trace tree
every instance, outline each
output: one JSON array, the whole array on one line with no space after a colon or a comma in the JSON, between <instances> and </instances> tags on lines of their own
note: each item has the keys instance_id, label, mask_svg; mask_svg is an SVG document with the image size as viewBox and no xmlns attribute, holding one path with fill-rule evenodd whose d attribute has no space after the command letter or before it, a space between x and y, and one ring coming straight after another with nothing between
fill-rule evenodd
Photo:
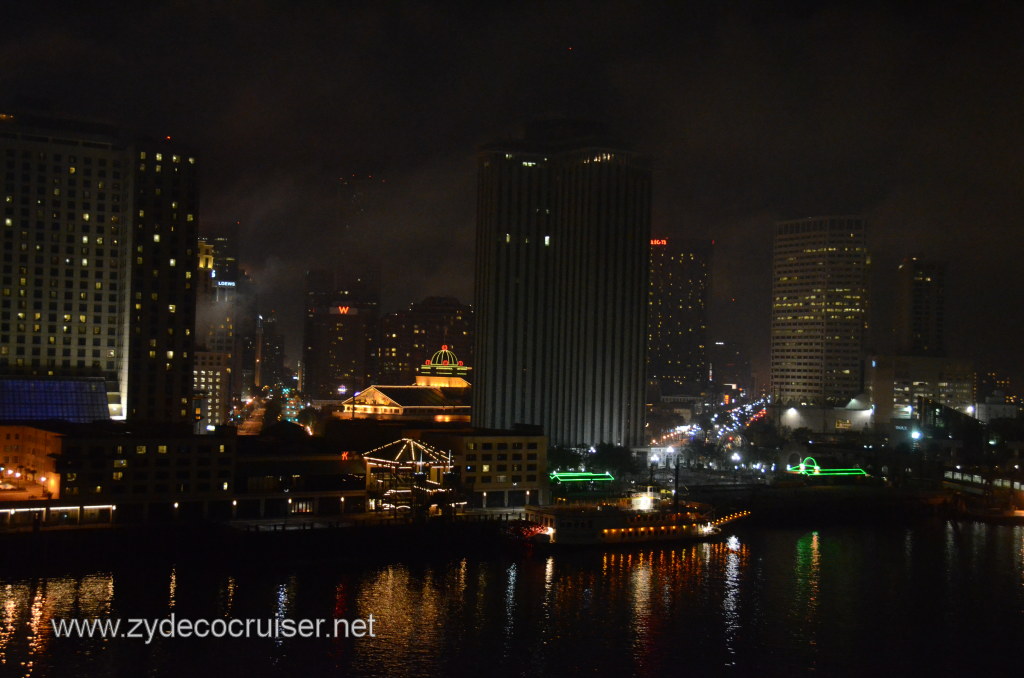
<instances>
[{"instance_id":1,"label":"tree","mask_svg":"<svg viewBox=\"0 0 1024 678\"><path fill-rule=\"evenodd\" d=\"M566 447L555 447L548 450L548 468L552 471L565 471L577 469L582 465L582 455L576 451Z\"/></svg>"},{"instance_id":2,"label":"tree","mask_svg":"<svg viewBox=\"0 0 1024 678\"><path fill-rule=\"evenodd\" d=\"M301 409L297 416L297 423L312 430L320 420L320 412L318 409L311 407Z\"/></svg>"},{"instance_id":3,"label":"tree","mask_svg":"<svg viewBox=\"0 0 1024 678\"><path fill-rule=\"evenodd\" d=\"M792 431L790 435L790 441L797 442L803 444L807 444L814 432L809 428L805 427L799 427Z\"/></svg>"},{"instance_id":4,"label":"tree","mask_svg":"<svg viewBox=\"0 0 1024 678\"><path fill-rule=\"evenodd\" d=\"M784 442L783 438L773 423L769 421L762 420L749 425L743 434L751 443L755 447L776 449L781 447Z\"/></svg>"},{"instance_id":5,"label":"tree","mask_svg":"<svg viewBox=\"0 0 1024 678\"><path fill-rule=\"evenodd\" d=\"M637 466L632 453L628 448L608 443L600 443L595 448L594 452L588 455L586 462L587 469L592 472L608 472L617 477L638 472Z\"/></svg>"}]
</instances>

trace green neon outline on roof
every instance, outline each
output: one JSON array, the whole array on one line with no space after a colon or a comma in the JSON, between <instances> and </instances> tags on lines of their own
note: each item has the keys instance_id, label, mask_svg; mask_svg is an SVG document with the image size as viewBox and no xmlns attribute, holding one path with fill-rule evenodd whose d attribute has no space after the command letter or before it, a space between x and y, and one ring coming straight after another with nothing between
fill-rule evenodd
<instances>
[{"instance_id":1,"label":"green neon outline on roof","mask_svg":"<svg viewBox=\"0 0 1024 678\"><path fill-rule=\"evenodd\" d=\"M841 469L824 469L819 466L815 459L811 457L807 457L797 466L787 467L786 472L808 476L867 476L868 474L862 469L857 468Z\"/></svg>"},{"instance_id":2,"label":"green neon outline on roof","mask_svg":"<svg viewBox=\"0 0 1024 678\"><path fill-rule=\"evenodd\" d=\"M614 477L608 472L603 473L575 472L551 472L549 476L550 480L558 482L605 482L614 481Z\"/></svg>"}]
</instances>

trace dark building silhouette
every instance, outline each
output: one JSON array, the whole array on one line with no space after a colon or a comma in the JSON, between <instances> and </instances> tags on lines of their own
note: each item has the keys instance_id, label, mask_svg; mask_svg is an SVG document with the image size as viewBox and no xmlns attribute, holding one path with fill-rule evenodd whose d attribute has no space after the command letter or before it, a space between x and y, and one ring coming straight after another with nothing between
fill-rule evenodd
<instances>
[{"instance_id":1,"label":"dark building silhouette","mask_svg":"<svg viewBox=\"0 0 1024 678\"><path fill-rule=\"evenodd\" d=\"M378 322L379 292L363 280L342 281L329 271L310 271L307 275L306 312L303 351L303 391L314 399L341 400L374 382L376 371L376 331Z\"/></svg>"},{"instance_id":2,"label":"dark building silhouette","mask_svg":"<svg viewBox=\"0 0 1024 678\"><path fill-rule=\"evenodd\" d=\"M650 276L648 326L648 358L647 377L658 382L663 393L674 393L683 390L698 390L708 382L707 304L710 285L712 242L705 241L652 238L650 250Z\"/></svg>"},{"instance_id":3,"label":"dark building silhouette","mask_svg":"<svg viewBox=\"0 0 1024 678\"><path fill-rule=\"evenodd\" d=\"M281 388L285 385L284 344L284 338L280 331L275 313L271 311L267 316L261 315L257 317L257 334L256 383L257 387Z\"/></svg>"},{"instance_id":4,"label":"dark building silhouette","mask_svg":"<svg viewBox=\"0 0 1024 678\"><path fill-rule=\"evenodd\" d=\"M193 374L196 314L196 271L198 226L198 175L195 155L168 139L137 143L134 153L134 180L133 247L130 260L132 296L129 307L128 418L146 421L184 421L192 419Z\"/></svg>"},{"instance_id":5,"label":"dark building silhouette","mask_svg":"<svg viewBox=\"0 0 1024 678\"><path fill-rule=\"evenodd\" d=\"M945 262L923 261L915 257L907 257L901 264L898 271L896 328L898 333L898 350L902 355L945 356L945 296L946 266Z\"/></svg>"},{"instance_id":6,"label":"dark building silhouette","mask_svg":"<svg viewBox=\"0 0 1024 678\"><path fill-rule=\"evenodd\" d=\"M644 384L651 186L650 171L639 157L596 125L561 121L528 124L522 139L491 144L480 148L475 279L477 348L475 358L474 425L505 430L519 424L542 426L554 445L584 446L604 442L636 446L641 442L644 423Z\"/></svg>"}]
</instances>

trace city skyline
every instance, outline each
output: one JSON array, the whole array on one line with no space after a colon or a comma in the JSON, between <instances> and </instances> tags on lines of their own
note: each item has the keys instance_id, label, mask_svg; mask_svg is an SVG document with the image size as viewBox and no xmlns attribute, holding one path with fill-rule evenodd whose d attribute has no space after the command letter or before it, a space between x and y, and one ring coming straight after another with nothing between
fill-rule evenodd
<instances>
[{"instance_id":1,"label":"city skyline","mask_svg":"<svg viewBox=\"0 0 1024 678\"><path fill-rule=\"evenodd\" d=\"M45 20L35 7L14 7L7 18L12 30L3 43L2 107L108 120L133 130L165 132L202 150L202 230L209 232L240 221L240 263L253 274L265 307L280 313L293 365L301 342L301 273L364 248L382 251L384 312L430 295L472 299L473 153L478 143L502 136L515 122L551 112L604 119L654 160L653 229L668 236L716 239L709 338L746 341L764 382L767 362L771 224L815 214L863 213L870 224L869 242L883 290L906 255L948 262L948 350L1022 380L1021 365L1007 339L1022 330L1021 311L1003 308L1001 289L1014 289L1013 255L1020 238L1014 222L1024 210L1012 177L1017 176L1022 140L1013 110L1020 85L1002 75L1024 61L1017 35L1024 21L1020 7L989 2L955 10L942 3L920 13L877 7L850 9L830 5L785 9L674 7L643 12L625 3L560 4L513 12L503 5L454 14L410 4L350 9L300 5L281 22L273 2L218 8L156 3L106 17L76 9ZM364 208L353 247L341 250L338 180L353 174L385 177L381 206Z\"/></svg>"}]
</instances>

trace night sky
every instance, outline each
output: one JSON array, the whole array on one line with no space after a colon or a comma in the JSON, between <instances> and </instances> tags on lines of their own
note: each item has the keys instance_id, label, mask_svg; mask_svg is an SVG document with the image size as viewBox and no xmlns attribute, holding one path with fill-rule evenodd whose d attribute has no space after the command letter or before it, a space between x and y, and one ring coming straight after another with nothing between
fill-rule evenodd
<instances>
[{"instance_id":1,"label":"night sky","mask_svg":"<svg viewBox=\"0 0 1024 678\"><path fill-rule=\"evenodd\" d=\"M716 239L711 336L745 343L763 370L768 346L771 226L776 219L855 212L867 215L875 275L874 345L890 349L889 287L899 258L910 254L949 260L950 350L1024 381L1019 350L1024 316L1018 263L1024 251L1021 222L1024 211L1024 6L1010 2L939 3L914 11L877 4L784 3L784 10L733 2L516 2L504 3L182 2L127 3L117 14L90 3L8 2L0 6L0 107L110 121L141 133L171 136L195 149L201 158L201 229L215 233L239 221L240 259L259 285L262 310L275 309L285 322L290 362L299 357L303 271L378 259L386 311L435 293L472 301L476 145L510 136L524 119L557 114L603 120L650 158L655 171L654 230L657 236ZM356 175L384 178L364 213L341 227L338 177Z\"/></svg>"}]
</instances>

